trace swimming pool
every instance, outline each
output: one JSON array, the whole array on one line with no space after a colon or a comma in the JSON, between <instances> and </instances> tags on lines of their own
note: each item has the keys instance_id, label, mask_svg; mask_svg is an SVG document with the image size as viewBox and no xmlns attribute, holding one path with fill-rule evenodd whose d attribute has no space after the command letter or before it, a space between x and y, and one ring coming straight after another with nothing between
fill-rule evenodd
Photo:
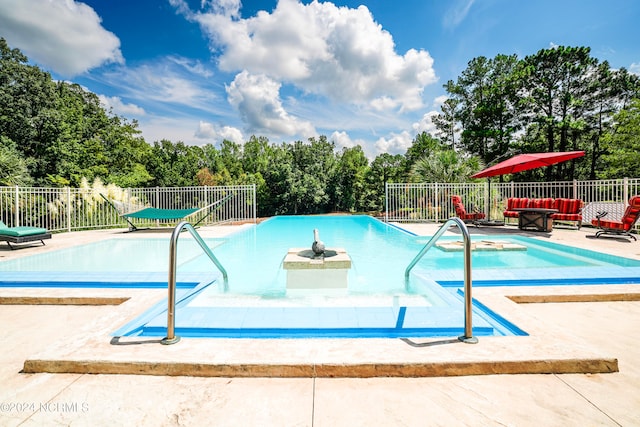
<instances>
[{"instance_id":1,"label":"swimming pool","mask_svg":"<svg viewBox=\"0 0 640 427\"><path fill-rule=\"evenodd\" d=\"M462 333L463 315L462 298L458 288L462 286L462 253L433 248L414 269L408 288L404 280L404 269L428 240L366 216L305 216L301 217L275 217L224 239L206 239L229 274L228 292L214 280L220 275L191 239L180 238L178 248L178 284L183 288L177 310L176 333L183 336L281 337L320 336L449 336ZM0 263L3 278L0 284L6 286L108 286L166 287L169 238L160 239L114 239L65 250ZM495 239L525 246L525 251L473 251L474 286L510 285L525 284L523 278L538 280L539 284L566 283L626 283L637 279L640 262L514 236L500 236ZM299 290L287 289L282 260L290 248L310 248L314 229L318 229L327 247L344 247L352 260L347 289ZM115 335L139 335L162 336L166 331L166 303L161 303L117 331ZM496 314L477 306L474 312L474 335L502 335L524 333ZM451 241L457 238L442 238Z\"/></svg>"}]
</instances>

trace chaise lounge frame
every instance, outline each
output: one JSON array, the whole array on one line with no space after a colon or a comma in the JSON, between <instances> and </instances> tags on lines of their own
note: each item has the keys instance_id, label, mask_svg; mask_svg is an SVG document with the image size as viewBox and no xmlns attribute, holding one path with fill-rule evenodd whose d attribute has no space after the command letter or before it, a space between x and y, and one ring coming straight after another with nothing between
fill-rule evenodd
<instances>
[{"instance_id":1,"label":"chaise lounge frame","mask_svg":"<svg viewBox=\"0 0 640 427\"><path fill-rule=\"evenodd\" d=\"M22 236L12 236L0 234L0 241L5 241L12 250L16 248L10 244L21 244L39 241L45 246L44 240L51 239L52 235L48 231L47 233Z\"/></svg>"}]
</instances>

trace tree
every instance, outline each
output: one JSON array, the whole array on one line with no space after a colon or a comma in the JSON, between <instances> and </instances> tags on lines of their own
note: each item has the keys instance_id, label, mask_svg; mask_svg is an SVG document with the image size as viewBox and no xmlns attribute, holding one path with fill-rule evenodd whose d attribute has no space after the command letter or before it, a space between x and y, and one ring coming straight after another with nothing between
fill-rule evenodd
<instances>
[{"instance_id":1,"label":"tree","mask_svg":"<svg viewBox=\"0 0 640 427\"><path fill-rule=\"evenodd\" d=\"M55 173L56 157L55 143L60 132L59 125L61 121L61 115L57 110L58 105L55 86L49 74L34 66L27 65L27 58L16 49L10 49L4 39L0 37L0 134L14 142L15 148L27 158L31 159L28 164L30 174L38 184L45 181L47 175Z\"/></svg>"},{"instance_id":2,"label":"tree","mask_svg":"<svg viewBox=\"0 0 640 427\"><path fill-rule=\"evenodd\" d=\"M294 175L293 154L287 145L282 144L277 146L273 146L267 170L264 177L267 193L264 203L257 205L262 215L273 215L295 213L295 207L292 198L292 188L295 182Z\"/></svg>"},{"instance_id":3,"label":"tree","mask_svg":"<svg viewBox=\"0 0 640 427\"><path fill-rule=\"evenodd\" d=\"M569 47L559 46L555 48L541 50L535 54L528 56L520 63L519 74L523 96L524 114L530 123L535 123L541 131L546 145L541 151L566 151L570 146L570 134L575 131L574 138L579 138L586 111L585 106L589 98L589 80L596 72L597 60L591 57L589 47ZM563 173L567 164L561 163L554 167L545 168L547 180L573 179L572 175Z\"/></svg>"},{"instance_id":4,"label":"tree","mask_svg":"<svg viewBox=\"0 0 640 427\"><path fill-rule=\"evenodd\" d=\"M462 102L458 99L454 98L448 98L441 106L442 113L432 117L432 121L438 130L441 141L453 149L459 148L460 145L456 139L461 130L457 121L457 117L460 113L459 109Z\"/></svg>"},{"instance_id":5,"label":"tree","mask_svg":"<svg viewBox=\"0 0 640 427\"><path fill-rule=\"evenodd\" d=\"M268 138L262 137L251 136L249 141L245 142L242 151L241 160L243 171L251 173L259 173L264 174L268 166L270 154L272 150L269 144Z\"/></svg>"},{"instance_id":6,"label":"tree","mask_svg":"<svg viewBox=\"0 0 640 427\"><path fill-rule=\"evenodd\" d=\"M361 199L361 209L365 211L382 211L384 206L386 183L391 182L403 182L406 168L406 160L405 156L399 154L393 155L386 153L382 153L375 158L365 172L364 177L365 184L364 189L364 193Z\"/></svg>"},{"instance_id":7,"label":"tree","mask_svg":"<svg viewBox=\"0 0 640 427\"><path fill-rule=\"evenodd\" d=\"M627 177L635 177L640 169L640 99L635 99L628 108L620 111L615 117L615 132L607 134L603 139L603 144L607 153L601 157L604 164L599 175L600 179L609 179Z\"/></svg>"},{"instance_id":8,"label":"tree","mask_svg":"<svg viewBox=\"0 0 640 427\"><path fill-rule=\"evenodd\" d=\"M360 209L365 205L362 198L363 196L365 172L368 166L368 161L361 147L356 146L351 148L344 148L338 157L337 168L334 181L334 190L335 210L350 212L354 212Z\"/></svg>"},{"instance_id":9,"label":"tree","mask_svg":"<svg viewBox=\"0 0 640 427\"><path fill-rule=\"evenodd\" d=\"M293 162L293 184L290 191L294 207L294 213L320 213L330 211L332 205L330 195L329 186L333 181L336 167L335 144L327 140L326 136L320 136L319 139L309 137L308 144L298 140L289 146Z\"/></svg>"},{"instance_id":10,"label":"tree","mask_svg":"<svg viewBox=\"0 0 640 427\"><path fill-rule=\"evenodd\" d=\"M596 172L600 157L607 153L601 143L604 136L613 132L612 123L616 112L629 106L633 99L640 96L640 78L633 74L628 73L626 69L612 70L606 60L598 65L595 74L590 78L591 90L591 97L585 104L588 111L585 118L586 128L586 139L589 144L587 148L589 153L588 174L589 179L596 179Z\"/></svg>"},{"instance_id":11,"label":"tree","mask_svg":"<svg viewBox=\"0 0 640 427\"><path fill-rule=\"evenodd\" d=\"M480 169L480 162L477 157L473 157L465 159L455 151L451 149L442 149L420 159L415 163L412 172L412 178L420 182L468 182L469 176Z\"/></svg>"},{"instance_id":12,"label":"tree","mask_svg":"<svg viewBox=\"0 0 640 427\"><path fill-rule=\"evenodd\" d=\"M197 178L198 171L204 167L204 156L201 148L194 146L187 146L183 142L173 143L167 140L162 140L159 142L155 142L152 148L150 158L145 166L153 178L150 184L154 186L168 187L177 186L192 186L197 185Z\"/></svg>"},{"instance_id":13,"label":"tree","mask_svg":"<svg viewBox=\"0 0 640 427\"><path fill-rule=\"evenodd\" d=\"M406 162L406 171L409 171L415 161L436 150L443 148L444 146L441 141L426 132L422 132L416 136L405 154Z\"/></svg>"},{"instance_id":14,"label":"tree","mask_svg":"<svg viewBox=\"0 0 640 427\"><path fill-rule=\"evenodd\" d=\"M24 186L31 185L32 179L29 173L27 163L21 156L19 152L13 147L11 141L7 138L3 136L0 136L0 186Z\"/></svg>"},{"instance_id":15,"label":"tree","mask_svg":"<svg viewBox=\"0 0 640 427\"><path fill-rule=\"evenodd\" d=\"M446 141L455 142L456 122L460 123L461 135L459 147L468 152L478 155L487 164L509 150L515 134L520 128L516 107L517 103L517 86L514 72L518 63L517 56L498 55L494 58L478 57L471 60L456 82L450 81L444 86L450 97L442 106L443 113L435 118L434 122L442 134L446 135ZM450 144L451 148L456 148L454 144Z\"/></svg>"}]
</instances>

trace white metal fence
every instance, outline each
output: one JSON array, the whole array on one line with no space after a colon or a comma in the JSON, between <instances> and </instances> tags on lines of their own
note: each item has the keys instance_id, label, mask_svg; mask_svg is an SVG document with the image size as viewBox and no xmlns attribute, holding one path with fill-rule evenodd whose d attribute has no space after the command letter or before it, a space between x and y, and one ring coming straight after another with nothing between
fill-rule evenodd
<instances>
[{"instance_id":1,"label":"white metal fence","mask_svg":"<svg viewBox=\"0 0 640 427\"><path fill-rule=\"evenodd\" d=\"M206 209L188 218L193 223L203 219L201 225L238 221L256 221L256 185L239 185L235 186L161 188L136 188L120 190L116 196L112 194L104 194L104 189L74 188L0 187L0 219L9 226L27 226L42 227L54 232L121 227L127 227L128 223L119 214L134 211L142 207L151 207L163 209L188 209L207 206L231 194L231 198L223 203L210 214ZM176 220L154 220L132 219L136 226L159 226L175 224ZM99 195L117 198L116 205L125 212L118 212Z\"/></svg>"},{"instance_id":2,"label":"white metal fence","mask_svg":"<svg viewBox=\"0 0 640 427\"><path fill-rule=\"evenodd\" d=\"M386 221L407 222L440 222L456 215L451 200L451 195L460 195L468 211L474 209L485 212L489 219L502 219L507 199L513 197L542 198L570 198L581 199L585 204L583 210L583 223L588 225L599 211L608 211L607 219L620 220L631 196L640 194L640 178L625 178L609 180L550 182L518 182L498 183L487 181L475 183L386 183L386 196L385 217Z\"/></svg>"},{"instance_id":3,"label":"white metal fence","mask_svg":"<svg viewBox=\"0 0 640 427\"><path fill-rule=\"evenodd\" d=\"M640 178L625 178L613 180L575 181L540 183L497 183L488 181L475 183L387 183L385 191L385 220L400 222L442 222L455 215L450 195L460 195L468 210L479 210L486 213L489 219L502 220L507 198L512 197L545 198L576 198L584 201L583 224L588 225L599 211L608 211L607 219L620 219L631 197L640 193ZM127 222L100 195L100 191L89 188L62 188L0 187L0 219L9 226L29 226L42 227L54 232L121 227L128 227ZM124 189L118 196L119 205L128 213L146 205L163 209L186 209L206 206L232 193L231 198L203 220L202 224L213 224L225 222L256 222L256 185L167 188L160 187ZM159 226L173 224L177 221L132 220L136 226ZM204 211L189 218L192 222L196 222L209 212Z\"/></svg>"}]
</instances>

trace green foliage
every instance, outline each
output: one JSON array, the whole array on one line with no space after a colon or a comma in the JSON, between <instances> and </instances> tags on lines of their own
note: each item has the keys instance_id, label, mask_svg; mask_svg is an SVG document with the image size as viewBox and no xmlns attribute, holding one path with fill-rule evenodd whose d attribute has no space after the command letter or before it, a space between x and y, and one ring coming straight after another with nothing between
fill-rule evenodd
<instances>
[{"instance_id":1,"label":"green foliage","mask_svg":"<svg viewBox=\"0 0 640 427\"><path fill-rule=\"evenodd\" d=\"M414 165L412 171L412 178L420 182L440 182L444 183L455 182L467 182L472 174L479 170L480 160L475 157L465 159L458 153L451 149L442 149L434 152L427 156L420 158Z\"/></svg>"},{"instance_id":2,"label":"green foliage","mask_svg":"<svg viewBox=\"0 0 640 427\"><path fill-rule=\"evenodd\" d=\"M10 140L4 136L0 136L0 186L28 186L32 184L32 179L29 173L26 161L21 157L19 152L14 147Z\"/></svg>"},{"instance_id":3,"label":"green foliage","mask_svg":"<svg viewBox=\"0 0 640 427\"><path fill-rule=\"evenodd\" d=\"M624 177L635 177L640 169L640 99L635 99L629 107L619 112L615 117L615 121L616 129L614 133L607 134L603 141L606 152L603 156L603 161L607 166L598 177L604 179Z\"/></svg>"},{"instance_id":4,"label":"green foliage","mask_svg":"<svg viewBox=\"0 0 640 427\"><path fill-rule=\"evenodd\" d=\"M516 56L497 55L494 59L479 57L472 59L456 82L449 81L444 87L451 96L443 105L441 114L434 119L434 123L452 148L460 148L467 152L477 154L486 164L509 149L520 126L516 110L517 99L516 68L518 62ZM455 129L461 129L460 141L455 145Z\"/></svg>"}]
</instances>

